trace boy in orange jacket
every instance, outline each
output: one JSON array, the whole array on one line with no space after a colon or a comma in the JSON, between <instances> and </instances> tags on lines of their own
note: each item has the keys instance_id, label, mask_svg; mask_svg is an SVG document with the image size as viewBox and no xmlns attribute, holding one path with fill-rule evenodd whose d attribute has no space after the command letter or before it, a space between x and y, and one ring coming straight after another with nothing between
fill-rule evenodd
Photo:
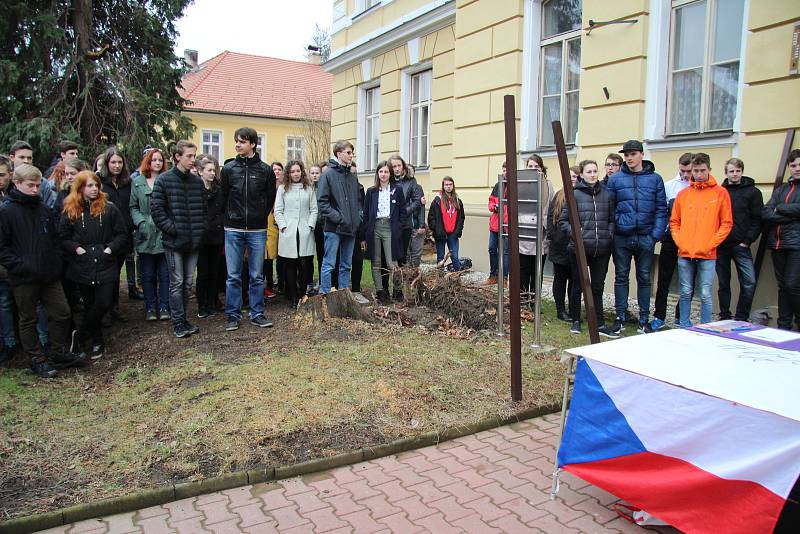
<instances>
[{"instance_id":1,"label":"boy in orange jacket","mask_svg":"<svg viewBox=\"0 0 800 534\"><path fill-rule=\"evenodd\" d=\"M670 219L670 229L679 254L678 264L680 283L680 326L684 328L693 326L690 320L691 303L696 274L700 291L701 307L701 322L706 323L712 321L712 288L715 271L716 249L730 233L733 223L730 198L728 192L720 186L711 174L710 157L704 153L696 153L692 159L692 176L689 186L680 192L676 198Z\"/></svg>"}]
</instances>

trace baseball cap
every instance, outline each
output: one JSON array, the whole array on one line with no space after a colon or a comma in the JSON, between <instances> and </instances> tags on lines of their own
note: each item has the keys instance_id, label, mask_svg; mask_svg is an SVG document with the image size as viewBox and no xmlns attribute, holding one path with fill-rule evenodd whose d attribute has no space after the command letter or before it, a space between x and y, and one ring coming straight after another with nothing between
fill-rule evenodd
<instances>
[{"instance_id":1,"label":"baseball cap","mask_svg":"<svg viewBox=\"0 0 800 534\"><path fill-rule=\"evenodd\" d=\"M637 140L629 140L624 143L622 149L618 152L623 153L629 151L635 151L644 152L644 148L641 142Z\"/></svg>"}]
</instances>

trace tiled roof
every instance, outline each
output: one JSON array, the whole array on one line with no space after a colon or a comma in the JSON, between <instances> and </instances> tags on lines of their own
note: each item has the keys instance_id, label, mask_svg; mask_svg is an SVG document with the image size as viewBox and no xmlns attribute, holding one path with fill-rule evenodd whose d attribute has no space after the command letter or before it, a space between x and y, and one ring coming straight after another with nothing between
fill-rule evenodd
<instances>
[{"instance_id":1,"label":"tiled roof","mask_svg":"<svg viewBox=\"0 0 800 534\"><path fill-rule=\"evenodd\" d=\"M332 88L332 74L326 72L318 65L302 62L225 51L203 63L183 78L181 94L191 102L186 106L186 110L293 119L316 117L330 121Z\"/></svg>"}]
</instances>

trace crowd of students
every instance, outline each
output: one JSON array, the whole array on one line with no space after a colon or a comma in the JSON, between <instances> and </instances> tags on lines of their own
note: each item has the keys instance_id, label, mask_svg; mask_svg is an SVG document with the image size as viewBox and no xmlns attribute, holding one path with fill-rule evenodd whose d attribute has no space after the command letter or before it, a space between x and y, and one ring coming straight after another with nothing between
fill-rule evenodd
<instances>
[{"instance_id":1,"label":"crowd of students","mask_svg":"<svg viewBox=\"0 0 800 534\"><path fill-rule=\"evenodd\" d=\"M60 368L84 365L105 355L104 329L113 321L128 321L119 311L121 270L125 266L129 299L143 300L145 321L171 321L174 335L183 339L201 330L188 319L187 308L196 271L197 318L225 313L227 332L239 329L245 308L252 326L271 327L264 304L280 290L294 308L303 296L349 287L359 299L363 257L369 258L378 302L403 298L401 285L391 280L398 265L419 266L423 245L430 231L440 266L450 253L451 269L460 270L459 244L466 213L452 177L445 177L425 217L426 197L410 166L397 154L377 164L373 185L365 191L357 179L353 144L339 140L333 147L333 159L308 168L300 161L266 163L259 158L257 132L251 128L239 128L234 134L236 156L221 166L213 156L198 154L195 144L181 139L169 153L149 146L133 174L123 153L113 146L97 157L92 168L78 157L75 143L62 142L56 162L43 175L33 164L33 148L20 140L0 160L0 329L3 345L0 361L9 359L17 349L15 314L22 348L30 358L33 373L52 378ZM574 238L579 230L585 247L593 297L602 336L617 337L631 319L646 334L665 327L667 291L676 265L682 282L676 324L686 328L695 287L701 299L701 321L711 321L711 289L715 273L719 281L720 318L749 319L756 277L749 246L761 235L763 222L779 288L779 328L790 329L800 313L800 150L791 151L788 162L790 177L765 206L753 180L743 175L744 162L733 157L724 164L725 179L720 185L711 174L711 160L705 153L685 154L678 160L679 175L665 184L651 161L644 160L642 143L632 140L605 160L605 177L596 161L585 160L571 170L581 229L571 228L563 190L555 193L547 180L544 253L554 265L553 290L558 318L572 323L571 331L581 332L581 306ZM495 186L489 199L490 283L497 283L501 191ZM520 242L522 291L534 291L537 276L535 251L530 243ZM603 286L611 257L615 268L615 322L606 326L603 319ZM661 242L654 318L650 320L651 273L655 244ZM637 270L638 321L627 309L631 261ZM741 288L735 314L730 313L730 261L735 263ZM539 156L533 154L524 165L547 176L547 169ZM314 255L320 272L318 286L314 282ZM508 225L508 215L504 205L502 226ZM503 276L508 269L506 242Z\"/></svg>"},{"instance_id":2,"label":"crowd of students","mask_svg":"<svg viewBox=\"0 0 800 534\"><path fill-rule=\"evenodd\" d=\"M743 175L744 161L731 157L723 166L725 177L721 183L711 174L711 158L705 153L685 153L679 157L677 177L665 183L652 162L645 159L642 142L630 139L619 152L606 156L604 177L597 162L586 159L570 169L599 331L604 337L618 338L628 322L636 324L638 333L649 333L665 328L669 286L677 267L681 293L675 312L675 326L690 327L691 302L696 291L699 295L701 323L713 321L713 279L718 281L719 319L750 320L757 275L750 246L763 234L771 251L778 290L778 328L789 330L800 323L800 150L790 151L787 161L789 180L774 192L765 206L753 179ZM558 319L571 323L571 333L581 333L581 290L574 244L575 231L570 222L563 189L547 199L545 251L553 265L553 294ZM491 270L487 284L497 284L498 227L498 191L496 185L489 198L489 251ZM603 311L603 287L611 258L614 265L615 322L606 326ZM650 318L651 274L656 243L662 243L658 259L658 276L653 319ZM629 282L632 261L636 269L638 318L628 310ZM731 261L736 266L740 289L735 311L731 312ZM526 167L548 173L536 154L526 161ZM530 271L522 274L523 282L530 279ZM525 263L521 241L521 267ZM508 216L505 211L503 224L507 226Z\"/></svg>"}]
</instances>

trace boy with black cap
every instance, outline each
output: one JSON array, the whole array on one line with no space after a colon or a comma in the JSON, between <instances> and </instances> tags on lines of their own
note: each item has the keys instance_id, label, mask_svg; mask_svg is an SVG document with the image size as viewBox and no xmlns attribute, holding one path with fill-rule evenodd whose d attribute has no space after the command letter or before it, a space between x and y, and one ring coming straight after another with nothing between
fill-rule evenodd
<instances>
[{"instance_id":1,"label":"boy with black cap","mask_svg":"<svg viewBox=\"0 0 800 534\"><path fill-rule=\"evenodd\" d=\"M644 159L644 148L639 140L628 140L619 152L623 154L624 160L621 169L610 177L607 187L616 203L613 254L615 269L615 307L617 317L613 325L601 328L599 334L613 338L618 337L623 327L629 292L629 278L632 258L636 263L637 295L639 310L639 333L652 333L649 323L651 284L651 271L655 245L662 237L667 225L667 205L663 179L655 170L654 163Z\"/></svg>"}]
</instances>

